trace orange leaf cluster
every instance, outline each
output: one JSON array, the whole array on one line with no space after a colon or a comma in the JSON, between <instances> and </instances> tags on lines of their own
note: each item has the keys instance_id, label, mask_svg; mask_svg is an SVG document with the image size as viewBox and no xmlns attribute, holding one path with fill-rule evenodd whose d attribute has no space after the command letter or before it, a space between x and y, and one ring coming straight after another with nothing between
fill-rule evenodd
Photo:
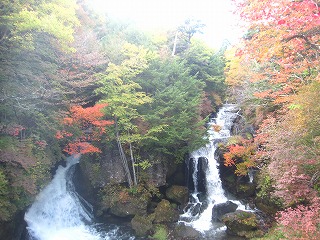
<instances>
[{"instance_id":1,"label":"orange leaf cluster","mask_svg":"<svg viewBox=\"0 0 320 240\"><path fill-rule=\"evenodd\" d=\"M248 169L255 166L255 161L253 155L255 154L256 148L253 142L252 142L248 140L242 139L240 143L241 144L234 144L228 147L228 152L223 154L224 158L224 165L228 167L234 166L236 167L235 174L240 176L247 175L248 173Z\"/></svg>"},{"instance_id":2,"label":"orange leaf cluster","mask_svg":"<svg viewBox=\"0 0 320 240\"><path fill-rule=\"evenodd\" d=\"M70 132L74 130L65 131L67 130L57 131L55 138L59 139L63 139L67 137L74 137L73 142L67 144L64 150L67 154L73 154L78 153L82 154L89 153L99 153L102 151L100 149L94 146L88 142L96 141L100 141L101 136L106 130L106 126L113 124L113 121L110 121L102 119L104 116L102 109L109 105L105 103L99 103L91 107L84 108L81 106L72 106L70 109L70 113L68 117L63 118L62 124L67 128L75 128L79 129L81 133L80 136L76 137Z\"/></svg>"},{"instance_id":3,"label":"orange leaf cluster","mask_svg":"<svg viewBox=\"0 0 320 240\"><path fill-rule=\"evenodd\" d=\"M70 108L71 118L64 118L64 122L69 122L71 123L76 122L84 125L85 127L90 125L91 124L97 126L105 126L109 125L114 123L113 122L104 120L100 120L104 115L103 111L101 110L109 105L106 103L99 103L91 107L84 108L81 106L73 106Z\"/></svg>"},{"instance_id":4,"label":"orange leaf cluster","mask_svg":"<svg viewBox=\"0 0 320 240\"><path fill-rule=\"evenodd\" d=\"M73 134L64 130L60 131L57 131L55 137L57 139L62 139L66 137L72 137L73 135Z\"/></svg>"},{"instance_id":5,"label":"orange leaf cluster","mask_svg":"<svg viewBox=\"0 0 320 240\"><path fill-rule=\"evenodd\" d=\"M101 150L98 148L87 142L82 142L78 141L76 142L67 144L65 148L62 150L64 151L68 154L71 155L79 153L81 154L92 153L101 153Z\"/></svg>"}]
</instances>

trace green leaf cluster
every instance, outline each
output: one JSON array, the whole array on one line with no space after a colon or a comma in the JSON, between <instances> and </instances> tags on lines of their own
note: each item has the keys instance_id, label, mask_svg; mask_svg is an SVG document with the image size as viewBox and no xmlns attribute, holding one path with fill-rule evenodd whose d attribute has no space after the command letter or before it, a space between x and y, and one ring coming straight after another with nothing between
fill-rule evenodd
<instances>
[{"instance_id":1,"label":"green leaf cluster","mask_svg":"<svg viewBox=\"0 0 320 240\"><path fill-rule=\"evenodd\" d=\"M76 1L72 0L43 0L39 1L5 1L1 4L0 17L1 21L0 28L2 29L0 37L0 46L6 44L18 46L22 46L24 48L34 48L33 41L33 33L40 32L47 33L53 36L65 50L72 50L67 46L73 39L73 32L75 26L79 25L79 22L76 16Z\"/></svg>"}]
</instances>

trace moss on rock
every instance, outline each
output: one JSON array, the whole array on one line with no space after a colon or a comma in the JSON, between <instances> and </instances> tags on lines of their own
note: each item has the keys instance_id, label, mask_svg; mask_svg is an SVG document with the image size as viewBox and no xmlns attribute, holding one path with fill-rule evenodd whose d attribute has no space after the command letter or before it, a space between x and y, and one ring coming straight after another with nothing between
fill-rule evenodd
<instances>
[{"instance_id":1,"label":"moss on rock","mask_svg":"<svg viewBox=\"0 0 320 240\"><path fill-rule=\"evenodd\" d=\"M166 190L166 197L171 200L182 205L185 205L188 201L189 195L189 191L187 187L183 186L180 186L174 185L172 186Z\"/></svg>"},{"instance_id":2,"label":"moss on rock","mask_svg":"<svg viewBox=\"0 0 320 240\"><path fill-rule=\"evenodd\" d=\"M153 227L153 226L152 222L153 218L152 216L142 215L137 214L134 217L131 221L131 226L137 235L138 236L142 237L143 236L147 236Z\"/></svg>"},{"instance_id":3,"label":"moss on rock","mask_svg":"<svg viewBox=\"0 0 320 240\"><path fill-rule=\"evenodd\" d=\"M100 194L102 199L101 202L101 208L100 210L105 212L109 210L110 214L120 217L132 217L136 215L143 215L147 214L147 208L151 198L151 194L146 189L141 186L134 188L129 189L118 184L113 185L108 183Z\"/></svg>"},{"instance_id":4,"label":"moss on rock","mask_svg":"<svg viewBox=\"0 0 320 240\"><path fill-rule=\"evenodd\" d=\"M263 235L263 233L259 228L259 222L256 215L253 213L240 210L235 211L237 212L225 214L222 218L222 220L226 225L228 234L233 235L249 238L261 236Z\"/></svg>"},{"instance_id":5,"label":"moss on rock","mask_svg":"<svg viewBox=\"0 0 320 240\"><path fill-rule=\"evenodd\" d=\"M155 209L155 218L154 222L157 223L168 223L177 222L179 218L179 212L174 207L168 200L163 199L157 206Z\"/></svg>"}]
</instances>

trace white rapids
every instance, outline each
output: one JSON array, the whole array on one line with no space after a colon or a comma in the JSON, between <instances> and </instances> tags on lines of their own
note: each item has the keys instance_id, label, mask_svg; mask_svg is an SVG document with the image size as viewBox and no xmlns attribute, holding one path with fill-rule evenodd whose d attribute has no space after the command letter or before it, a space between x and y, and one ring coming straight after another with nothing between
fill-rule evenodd
<instances>
[{"instance_id":1,"label":"white rapids","mask_svg":"<svg viewBox=\"0 0 320 240\"><path fill-rule=\"evenodd\" d=\"M55 240L60 239L71 240L75 239L80 240L96 240L100 239L99 235L91 228L84 223L91 223L92 215L88 208L90 208L90 204L88 203L75 192L72 180L73 171L72 167L79 162L80 155L75 155L68 158L66 167L59 166L51 183L40 192L35 201L25 214L25 220L28 226L27 229L29 234L29 238L39 240Z\"/></svg>"},{"instance_id":2,"label":"white rapids","mask_svg":"<svg viewBox=\"0 0 320 240\"><path fill-rule=\"evenodd\" d=\"M25 214L24 218L27 223L28 236L27 237L28 240L94 240L129 239L135 239L129 236L121 238L118 234L118 228L113 228L106 231L99 229L99 225L93 223L92 206L76 192L72 179L75 164L79 163L80 155L74 155L66 159L67 162L66 167L59 166L53 179L39 194L35 201Z\"/></svg>"},{"instance_id":3,"label":"white rapids","mask_svg":"<svg viewBox=\"0 0 320 240\"><path fill-rule=\"evenodd\" d=\"M226 104L219 111L216 118L212 119L208 124L209 143L205 146L193 152L189 158L193 160L194 171L193 176L194 191L191 195L188 206L184 214L181 215L179 222L192 227L201 232L205 232L213 229L218 232L227 229L222 224L213 226L212 220L212 209L214 205L225 202L229 200L237 204L238 205L238 209L245 210L245 206L238 201L228 199L223 189L218 168L219 164L215 156L218 142L220 142L230 137L231 135L230 131L237 114L238 109L236 105ZM199 158L206 159L208 164L206 171L206 190L207 192L205 201L199 199L199 194L197 184L197 169ZM214 126L218 128L218 130L214 130ZM198 212L199 207L203 211Z\"/></svg>"}]
</instances>

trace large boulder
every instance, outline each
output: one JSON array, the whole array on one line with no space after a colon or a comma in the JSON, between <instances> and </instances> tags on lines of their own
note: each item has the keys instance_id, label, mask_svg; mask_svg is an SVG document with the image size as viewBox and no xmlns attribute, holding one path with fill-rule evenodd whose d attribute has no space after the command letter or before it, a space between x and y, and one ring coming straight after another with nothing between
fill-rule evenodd
<instances>
[{"instance_id":1,"label":"large boulder","mask_svg":"<svg viewBox=\"0 0 320 240\"><path fill-rule=\"evenodd\" d=\"M270 215L272 216L276 214L280 209L281 211L281 205L276 201L278 200L273 198L269 196L267 197L257 197L254 202L258 209L259 209L265 213Z\"/></svg>"},{"instance_id":2,"label":"large boulder","mask_svg":"<svg viewBox=\"0 0 320 240\"><path fill-rule=\"evenodd\" d=\"M196 240L201 239L201 235L203 234L190 226L188 226L181 224L177 224L179 225L176 225L173 232L174 238L175 239L192 240Z\"/></svg>"},{"instance_id":3,"label":"large boulder","mask_svg":"<svg viewBox=\"0 0 320 240\"><path fill-rule=\"evenodd\" d=\"M109 184L119 184L127 182L126 177L124 170L121 159L117 150L111 148L106 150L107 154L99 157L100 158L93 159L89 156L83 155L79 164L79 169L76 171L81 171L85 177L90 181L91 187L95 189L99 189Z\"/></svg>"},{"instance_id":4,"label":"large boulder","mask_svg":"<svg viewBox=\"0 0 320 240\"><path fill-rule=\"evenodd\" d=\"M232 213L228 213L223 216L222 215L222 220L225 224L227 227L227 233L231 235L239 236L249 238L258 237L263 235L263 233L259 228L259 221L257 217L254 213L240 210L238 210Z\"/></svg>"},{"instance_id":5,"label":"large boulder","mask_svg":"<svg viewBox=\"0 0 320 240\"><path fill-rule=\"evenodd\" d=\"M184 206L188 203L189 196L189 192L188 188L184 186L179 186L176 185L172 186L166 190L166 197L171 200Z\"/></svg>"},{"instance_id":6,"label":"large boulder","mask_svg":"<svg viewBox=\"0 0 320 240\"><path fill-rule=\"evenodd\" d=\"M135 215L133 219L131 221L131 226L134 231L135 231L136 235L140 237L149 235L150 231L152 230L153 226L152 222L153 218L152 216L142 215Z\"/></svg>"},{"instance_id":7,"label":"large boulder","mask_svg":"<svg viewBox=\"0 0 320 240\"><path fill-rule=\"evenodd\" d=\"M173 204L172 204L167 200L163 199L157 206L154 213L155 215L154 223L170 223L177 222L179 218L179 213L177 209L175 208Z\"/></svg>"},{"instance_id":8,"label":"large boulder","mask_svg":"<svg viewBox=\"0 0 320 240\"><path fill-rule=\"evenodd\" d=\"M120 217L131 217L138 214L140 215L145 214L147 213L148 199L141 197L142 198L136 197L131 197L131 196L124 200L118 201L112 204L110 208L110 213L113 215Z\"/></svg>"},{"instance_id":9,"label":"large boulder","mask_svg":"<svg viewBox=\"0 0 320 240\"><path fill-rule=\"evenodd\" d=\"M212 220L215 221L221 221L221 217L226 214L228 213L235 212L238 207L239 206L231 201L226 201L228 202L218 204L213 206L212 213Z\"/></svg>"},{"instance_id":10,"label":"large boulder","mask_svg":"<svg viewBox=\"0 0 320 240\"><path fill-rule=\"evenodd\" d=\"M162 162L157 162L159 163L152 163L152 165L148 168L144 170L144 173L147 179L148 184L152 185L153 186L158 187L166 185L166 178L168 169L167 168L166 164Z\"/></svg>"}]
</instances>

